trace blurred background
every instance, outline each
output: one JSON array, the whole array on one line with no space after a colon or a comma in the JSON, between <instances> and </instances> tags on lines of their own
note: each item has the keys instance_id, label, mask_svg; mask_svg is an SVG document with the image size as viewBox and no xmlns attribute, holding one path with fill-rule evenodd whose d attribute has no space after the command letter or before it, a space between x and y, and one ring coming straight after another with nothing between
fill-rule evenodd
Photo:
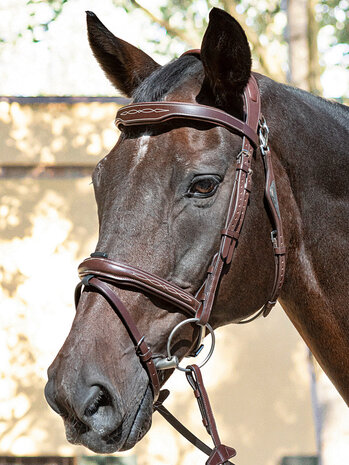
<instances>
[{"instance_id":1,"label":"blurred background","mask_svg":"<svg viewBox=\"0 0 349 465\"><path fill-rule=\"evenodd\" d=\"M208 20L208 12L214 6L221 7L238 19L246 31L253 53L253 70L345 104L349 98L349 0L236 1L176 0L0 0L0 278L0 465L73 464L184 465L204 463L206 459L182 439L155 414L153 428L133 451L104 458L66 442L61 418L49 409L43 397L47 369L67 335L74 315L73 292L77 279L76 267L95 247L98 228L91 178L93 167L115 145L118 135L113 123L116 111L126 101L109 83L93 58L86 37L85 10L93 10L113 33L139 47L162 65L190 48L198 48ZM347 465L349 461L349 438L348 411L321 371L313 362L303 342L279 306L267 318L243 327L227 327L217 331L218 345L213 361L203 370L223 440L238 450L236 465L318 465L322 456L322 465ZM195 402L183 376L176 373L168 383L173 394L166 404L205 440Z\"/></svg>"},{"instance_id":2,"label":"blurred background","mask_svg":"<svg viewBox=\"0 0 349 465\"><path fill-rule=\"evenodd\" d=\"M223 8L241 22L247 34L253 53L255 70L283 82L289 82L329 98L344 99L349 98L349 41L348 0L257 0L98 0L1 0L0 7L1 80L0 91L1 95L115 95L115 90L107 83L99 69L94 64L86 39L84 11L91 8L114 33L140 47L162 64L179 55L189 48L198 48L207 23L209 10L214 6Z\"/></svg>"}]
</instances>

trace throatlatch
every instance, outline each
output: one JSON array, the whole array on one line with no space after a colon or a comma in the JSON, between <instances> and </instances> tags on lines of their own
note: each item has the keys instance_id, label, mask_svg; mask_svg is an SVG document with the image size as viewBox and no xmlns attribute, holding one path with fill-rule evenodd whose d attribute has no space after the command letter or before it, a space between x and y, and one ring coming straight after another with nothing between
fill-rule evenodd
<instances>
[{"instance_id":1,"label":"throatlatch","mask_svg":"<svg viewBox=\"0 0 349 465\"><path fill-rule=\"evenodd\" d=\"M135 351L148 374L154 397L154 408L173 426L192 443L208 455L207 465L220 465L225 463L236 454L235 449L221 444L214 418L199 366L191 364L185 368L179 367L179 359L171 353L171 341L174 335L185 324L195 324L200 328L200 334L191 355L196 356L201 349L201 341L207 330L212 334L212 348L203 363L207 362L214 349L214 333L209 321L222 271L226 266L231 264L242 229L252 185L252 161L255 150L259 148L263 159L266 179L265 188L265 196L273 225L271 236L275 261L275 278L269 301L254 316L239 323L247 323L262 315L266 316L275 304L281 289L285 274L286 250L268 139L269 131L260 108L260 95L256 79L252 75L244 92L244 108L247 120L242 121L216 108L202 105L179 102L147 102L131 104L119 109L115 122L121 131L124 126L158 124L172 119L197 120L221 126L242 136L242 147L237 159L235 178L225 225L221 232L221 240L219 250L214 256L207 272L207 277L195 296L161 278L131 265L121 263L110 260L105 252L95 252L79 265L79 274L81 281L76 288L75 301L77 306L84 286L90 287L104 296L127 330L135 346ZM186 314L188 318L177 325L171 332L167 347L167 356L154 358L144 336L140 333L134 320L124 305L107 283L116 287L126 285L131 288L155 295L169 302ZM203 443L177 420L162 404L170 392L166 390L160 391L158 370L178 368L184 372L197 400L204 425L214 444L213 450ZM200 53L196 51L188 53Z\"/></svg>"}]
</instances>

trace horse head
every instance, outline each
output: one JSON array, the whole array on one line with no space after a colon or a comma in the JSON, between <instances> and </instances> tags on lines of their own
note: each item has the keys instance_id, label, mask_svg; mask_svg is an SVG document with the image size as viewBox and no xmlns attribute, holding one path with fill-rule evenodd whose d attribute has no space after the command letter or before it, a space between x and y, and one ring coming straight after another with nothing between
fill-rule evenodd
<instances>
[{"instance_id":1,"label":"horse head","mask_svg":"<svg viewBox=\"0 0 349 465\"><path fill-rule=\"evenodd\" d=\"M220 242L234 181L237 157L241 150L241 136L220 126L207 122L176 119L161 124L125 126L116 145L98 164L92 176L99 216L99 238L96 250L108 254L109 259L145 270L194 295L200 287ZM49 369L46 396L49 403L64 419L68 441L80 443L97 452L111 452L131 448L149 430L153 409L153 394L147 374L135 353L134 345L126 329L104 298L91 287L87 286L81 296L71 330L63 346ZM113 35L92 12L87 14L89 41L95 57L111 82L135 102L178 102L197 103L218 108L241 120L244 116L243 93L251 75L251 54L244 31L232 17L220 10L212 9L200 56L194 53L185 55L165 66L159 66L145 53ZM270 222L263 206L263 166L258 160L250 208L244 222L244 229L234 259L234 266L228 266L222 276L210 321L214 328L249 316L264 304L273 282L273 258L270 252ZM155 357L166 354L166 343L172 329L187 317L177 307L157 296L122 284L112 288L128 310ZM186 325L177 334L171 351L181 359L190 352L196 339L196 325ZM159 373L160 382L164 383L171 370Z\"/></svg>"}]
</instances>

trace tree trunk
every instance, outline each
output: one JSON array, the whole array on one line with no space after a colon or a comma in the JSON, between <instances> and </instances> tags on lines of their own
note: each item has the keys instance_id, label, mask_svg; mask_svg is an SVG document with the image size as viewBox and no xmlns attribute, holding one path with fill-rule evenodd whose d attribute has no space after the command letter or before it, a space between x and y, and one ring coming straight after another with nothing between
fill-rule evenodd
<instances>
[{"instance_id":1,"label":"tree trunk","mask_svg":"<svg viewBox=\"0 0 349 465\"><path fill-rule=\"evenodd\" d=\"M322 90L320 79L321 72L321 68L319 62L319 56L317 44L317 37L319 28L317 22L315 18L315 7L319 0L308 0L308 6L307 10L308 18L308 48L309 52L308 73L308 87L309 91L317 95L320 95Z\"/></svg>"},{"instance_id":2,"label":"tree trunk","mask_svg":"<svg viewBox=\"0 0 349 465\"><path fill-rule=\"evenodd\" d=\"M319 59L317 43L318 27L315 17L315 6L319 0L288 0L287 5L288 29L289 55L289 82L293 85L316 94L321 94L321 86L320 81L321 69L319 63Z\"/></svg>"},{"instance_id":3,"label":"tree trunk","mask_svg":"<svg viewBox=\"0 0 349 465\"><path fill-rule=\"evenodd\" d=\"M295 86L305 90L309 90L308 74L309 60L308 33L308 0L288 0L287 5L288 31L289 53L289 82Z\"/></svg>"}]
</instances>

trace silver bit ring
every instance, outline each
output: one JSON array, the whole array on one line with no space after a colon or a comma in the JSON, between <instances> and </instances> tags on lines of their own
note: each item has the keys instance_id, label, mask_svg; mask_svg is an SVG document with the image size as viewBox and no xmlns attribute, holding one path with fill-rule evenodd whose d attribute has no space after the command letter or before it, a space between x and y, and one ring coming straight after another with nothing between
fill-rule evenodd
<instances>
[{"instance_id":1,"label":"silver bit ring","mask_svg":"<svg viewBox=\"0 0 349 465\"><path fill-rule=\"evenodd\" d=\"M208 329L211 336L211 346L209 352L201 364L198 365L200 368L204 366L212 356L215 346L215 335L213 329L210 324L206 323L206 325L201 325L199 322L199 318L190 318L181 322L174 327L169 336L167 343L167 355L168 359L172 358L171 350L171 346L172 340L176 332L182 327L187 324L191 323L195 323L202 327L206 327ZM177 365L177 369L181 371L186 372L191 371L187 368L184 368Z\"/></svg>"}]
</instances>

